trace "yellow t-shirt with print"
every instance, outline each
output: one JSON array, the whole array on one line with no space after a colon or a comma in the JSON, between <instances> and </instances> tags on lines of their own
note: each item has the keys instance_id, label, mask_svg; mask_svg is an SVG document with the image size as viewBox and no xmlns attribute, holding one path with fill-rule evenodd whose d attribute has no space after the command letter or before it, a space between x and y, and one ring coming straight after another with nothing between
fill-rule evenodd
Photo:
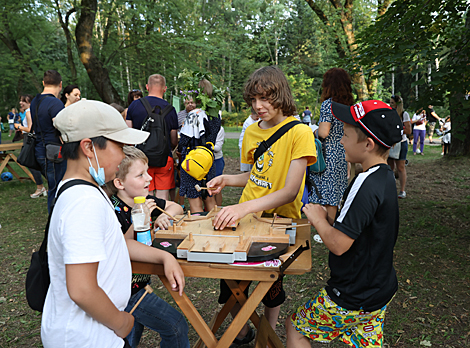
<instances>
[{"instance_id":1,"label":"yellow t-shirt with print","mask_svg":"<svg viewBox=\"0 0 470 348\"><path fill-rule=\"evenodd\" d=\"M302 124L297 125L290 129L279 139L254 163L254 153L261 141L266 140L285 124L296 120L293 116L289 116L282 122L274 127L267 129L260 129L258 122L251 125L246 129L242 146L242 155L241 162L253 165L247 184L244 189L241 197L239 203L262 197L279 190L284 187L291 160L307 157L308 166L316 162L316 152L313 133L310 127ZM269 213L276 213L282 216L292 218L301 218L300 211L302 204L301 199L303 194L305 181L305 172L295 201L276 208L264 212Z\"/></svg>"}]
</instances>

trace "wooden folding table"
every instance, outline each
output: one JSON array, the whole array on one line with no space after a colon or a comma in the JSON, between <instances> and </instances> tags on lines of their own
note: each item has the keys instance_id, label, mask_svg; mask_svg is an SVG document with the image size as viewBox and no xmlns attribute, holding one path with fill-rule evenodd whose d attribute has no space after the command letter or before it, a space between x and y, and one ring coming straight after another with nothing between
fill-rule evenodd
<instances>
[{"instance_id":1,"label":"wooden folding table","mask_svg":"<svg viewBox=\"0 0 470 348\"><path fill-rule=\"evenodd\" d=\"M228 348L249 318L258 330L256 347L265 348L267 344L272 347L280 348L284 346L264 317L260 318L255 310L274 282L278 279L280 272L279 267L249 266L240 266L228 264L192 262L184 260L178 260L186 277L225 279L233 294L220 311L216 313L208 325L203 319L185 292L181 298L177 292L172 291L169 283L164 274L163 266L154 264L138 262L132 262L133 273L150 274L157 274L161 280L198 334L200 338L195 347L201 346L202 341L209 348ZM311 270L311 253L309 249L302 253L283 274L296 275L303 274ZM279 258L284 260L301 245L306 245L306 241L310 242L310 226L297 227L296 243L288 248L287 253ZM237 302L241 304L241 309L221 338L217 340L215 334L232 308ZM258 285L247 299L243 291L248 285L250 281L259 281ZM295 220L298 224L307 223L307 220ZM236 280L242 280L237 284Z\"/></svg>"},{"instance_id":2,"label":"wooden folding table","mask_svg":"<svg viewBox=\"0 0 470 348\"><path fill-rule=\"evenodd\" d=\"M27 179L30 178L34 183L35 181L33 177L28 168L21 165L17 162L17 158L12 151L23 148L23 141L16 143L4 144L0 144L0 152L4 152L0 154L0 174L6 166L12 174L19 180L23 183L23 179ZM24 172L28 177L22 177L11 167L9 163L10 161L15 162Z\"/></svg>"}]
</instances>

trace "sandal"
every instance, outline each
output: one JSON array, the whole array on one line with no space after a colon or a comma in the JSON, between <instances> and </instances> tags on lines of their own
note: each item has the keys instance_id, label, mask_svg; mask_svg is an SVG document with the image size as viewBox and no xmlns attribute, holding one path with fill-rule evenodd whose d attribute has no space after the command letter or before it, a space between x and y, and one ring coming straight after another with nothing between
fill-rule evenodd
<instances>
[{"instance_id":1,"label":"sandal","mask_svg":"<svg viewBox=\"0 0 470 348\"><path fill-rule=\"evenodd\" d=\"M250 325L249 330L245 337L241 339L237 338L235 338L233 342L230 346L229 348L234 348L250 343L255 337L256 336L254 330L253 330Z\"/></svg>"},{"instance_id":2,"label":"sandal","mask_svg":"<svg viewBox=\"0 0 470 348\"><path fill-rule=\"evenodd\" d=\"M35 198L39 198L41 196L47 197L47 191L45 187L42 188L42 189L38 191L37 189L32 195L31 193L30 197L34 199Z\"/></svg>"}]
</instances>

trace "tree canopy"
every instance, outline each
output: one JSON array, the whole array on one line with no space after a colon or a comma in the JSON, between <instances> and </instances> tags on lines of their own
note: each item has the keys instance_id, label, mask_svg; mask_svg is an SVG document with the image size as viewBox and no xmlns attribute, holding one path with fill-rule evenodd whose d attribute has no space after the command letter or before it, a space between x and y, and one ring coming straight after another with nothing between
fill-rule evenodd
<instances>
[{"instance_id":1,"label":"tree canopy","mask_svg":"<svg viewBox=\"0 0 470 348\"><path fill-rule=\"evenodd\" d=\"M217 87L229 90L223 106L229 112L248 107L242 97L245 80L256 68L277 63L288 76L299 109L318 106L322 74L331 67L345 67L351 74L357 99L379 98L388 101L389 95L386 86L393 71L399 72L400 86L410 86L404 98L412 108L431 102L449 107L459 127L454 136L462 144L453 146L460 153L468 153L470 133L467 104L464 100L468 87L469 26L467 14L469 4L464 0L333 0L329 1L309 0L159 0L153 1L99 0L20 0L13 2L0 0L2 11L0 18L0 52L3 58L0 64L0 81L2 88L0 107L5 110L16 104L20 94L40 92L42 88L41 80L44 70L54 69L62 73L64 86L73 83L79 84L83 97L118 103L125 107L127 93L136 87L144 91L148 75L159 73L166 77L168 87L166 99L178 94L182 83L177 76L185 69L209 73ZM415 101L413 90L417 84L420 98Z\"/></svg>"},{"instance_id":2,"label":"tree canopy","mask_svg":"<svg viewBox=\"0 0 470 348\"><path fill-rule=\"evenodd\" d=\"M415 78L409 89L410 96L410 106L415 109L425 107L429 104L438 105L448 104L452 120L452 141L451 154L470 154L470 107L468 99L470 80L469 58L470 54L470 30L469 3L464 0L435 0L421 1L397 0L390 7L386 13L361 33L358 42L359 47L356 61L358 68L368 67L370 72L374 71L383 75L391 72L395 68L399 68L412 74ZM417 99L412 88L419 85L419 93Z\"/></svg>"}]
</instances>

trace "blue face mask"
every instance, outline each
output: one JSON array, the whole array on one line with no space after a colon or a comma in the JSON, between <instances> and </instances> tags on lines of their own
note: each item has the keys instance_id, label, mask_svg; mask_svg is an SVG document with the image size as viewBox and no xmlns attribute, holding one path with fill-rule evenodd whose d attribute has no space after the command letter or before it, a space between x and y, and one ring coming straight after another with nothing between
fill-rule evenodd
<instances>
[{"instance_id":1,"label":"blue face mask","mask_svg":"<svg viewBox=\"0 0 470 348\"><path fill-rule=\"evenodd\" d=\"M93 149L98 167L98 174L92 165L90 159L87 157L88 160L90 165L89 170L89 172L92 177L99 186L101 186L105 185L105 176L104 169L100 167L94 146L92 142Z\"/></svg>"}]
</instances>

